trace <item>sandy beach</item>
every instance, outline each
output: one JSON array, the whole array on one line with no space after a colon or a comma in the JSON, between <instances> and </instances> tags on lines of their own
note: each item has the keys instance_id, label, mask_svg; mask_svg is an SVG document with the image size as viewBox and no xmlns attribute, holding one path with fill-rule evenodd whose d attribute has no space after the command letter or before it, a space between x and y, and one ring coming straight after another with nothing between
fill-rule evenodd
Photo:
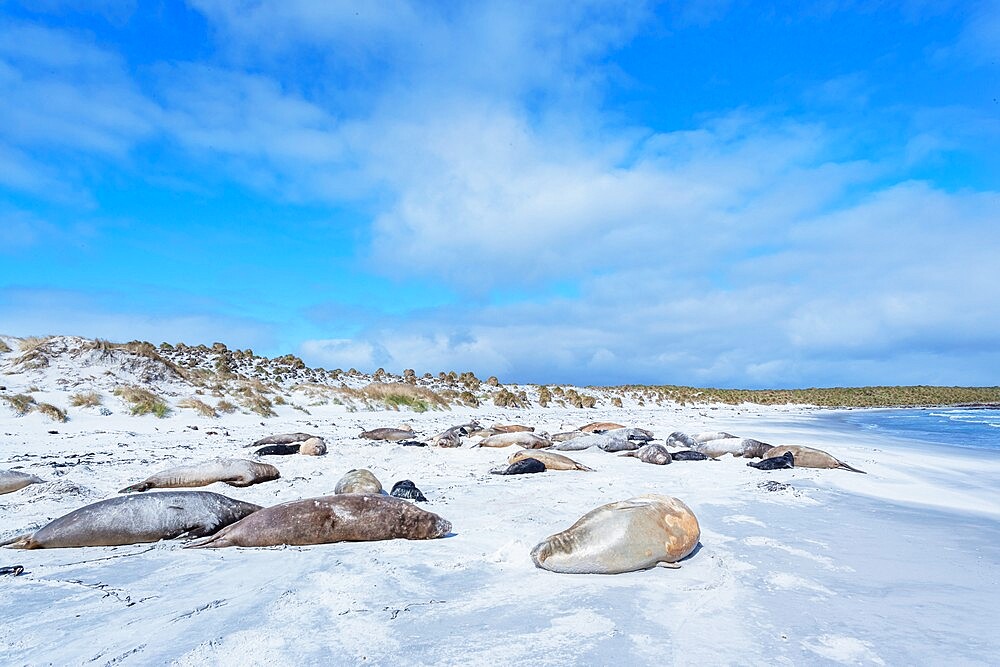
<instances>
[{"instance_id":1,"label":"sandy beach","mask_svg":"<svg viewBox=\"0 0 1000 667\"><path fill-rule=\"evenodd\" d=\"M334 406L261 422L254 414L205 419L185 413L164 418L80 414L57 426L38 413L0 419L4 442L0 463L50 480L1 497L0 537L22 533L171 465L222 456L248 456L243 446L270 433L315 431L331 446L326 457L268 457L281 470L282 479L239 490L217 482L206 489L264 505L331 493L338 478L350 468L369 467L387 488L400 479L412 479L429 499L423 506L453 522L453 534L442 539L254 549L184 550L182 541L115 547L0 552L1 565L22 564L26 573L0 580L0 660L5 664L398 664L401 658L412 664L989 664L1000 648L994 634L1000 574L1000 456L913 446L887 438L862 440L817 424L813 409L747 407L499 410L488 408L431 412L346 412ZM360 440L361 430L408 422L424 437L474 417L485 423L525 423L553 433L601 418L650 429L661 439L673 431L723 430L777 444L807 444L825 449L869 474L809 469L757 471L738 458L655 466L594 449L569 454L595 472L564 471L520 476L491 475L516 448L420 448ZM700 547L675 570L657 569L618 575L564 575L534 568L530 548L597 506L645 493L662 493L680 498L695 511L702 528ZM760 484L773 479L789 487L771 492Z\"/></svg>"}]
</instances>

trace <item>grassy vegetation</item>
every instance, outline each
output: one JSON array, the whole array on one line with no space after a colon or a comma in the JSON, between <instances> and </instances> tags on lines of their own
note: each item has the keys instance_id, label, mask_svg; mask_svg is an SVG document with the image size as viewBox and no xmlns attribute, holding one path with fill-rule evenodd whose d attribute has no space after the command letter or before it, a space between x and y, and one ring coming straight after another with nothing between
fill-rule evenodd
<instances>
[{"instance_id":1,"label":"grassy vegetation","mask_svg":"<svg viewBox=\"0 0 1000 667\"><path fill-rule=\"evenodd\" d=\"M278 415L273 409L273 403L266 397L261 394L252 391L244 394L243 405L251 411L264 417L274 417Z\"/></svg>"},{"instance_id":2,"label":"grassy vegetation","mask_svg":"<svg viewBox=\"0 0 1000 667\"><path fill-rule=\"evenodd\" d=\"M183 408L194 409L201 415L207 417L218 417L218 414L215 409L201 400L194 398L186 398L178 402L178 407Z\"/></svg>"},{"instance_id":3,"label":"grassy vegetation","mask_svg":"<svg viewBox=\"0 0 1000 667\"><path fill-rule=\"evenodd\" d=\"M494 405L499 407L526 408L530 406L530 401L527 396L525 391L514 393L505 388L501 388L498 392L495 393L493 399Z\"/></svg>"},{"instance_id":4,"label":"grassy vegetation","mask_svg":"<svg viewBox=\"0 0 1000 667\"><path fill-rule=\"evenodd\" d=\"M222 413L229 414L234 412L237 410L237 406L232 403L228 401L223 399L218 402L216 406L216 410Z\"/></svg>"},{"instance_id":5,"label":"grassy vegetation","mask_svg":"<svg viewBox=\"0 0 1000 667\"><path fill-rule=\"evenodd\" d=\"M101 396L95 392L82 392L70 396L70 405L73 407L95 407L101 405L102 401Z\"/></svg>"},{"instance_id":6,"label":"grassy vegetation","mask_svg":"<svg viewBox=\"0 0 1000 667\"><path fill-rule=\"evenodd\" d=\"M54 421L61 422L68 422L68 417L65 411L53 405L46 403L38 403L35 407L36 410L47 416Z\"/></svg>"},{"instance_id":7,"label":"grassy vegetation","mask_svg":"<svg viewBox=\"0 0 1000 667\"><path fill-rule=\"evenodd\" d=\"M117 387L113 393L130 405L130 411L132 415L138 415L153 414L159 418L165 417L170 413L170 409L162 398L152 392L140 387L131 386Z\"/></svg>"},{"instance_id":8,"label":"grassy vegetation","mask_svg":"<svg viewBox=\"0 0 1000 667\"><path fill-rule=\"evenodd\" d=\"M4 394L0 396L0 400L3 400L11 406L20 417L30 412L35 404L35 400L32 396L24 394Z\"/></svg>"},{"instance_id":9,"label":"grassy vegetation","mask_svg":"<svg viewBox=\"0 0 1000 667\"><path fill-rule=\"evenodd\" d=\"M776 390L714 389L670 385L653 386L627 385L614 388L646 402L668 400L683 403L717 403L734 404L747 403L763 405L803 404L824 407L906 407L985 404L1000 405L1000 387L879 386L848 388L841 387Z\"/></svg>"},{"instance_id":10,"label":"grassy vegetation","mask_svg":"<svg viewBox=\"0 0 1000 667\"><path fill-rule=\"evenodd\" d=\"M7 343L2 340L0 340L0 353L7 353L12 351L12 350Z\"/></svg>"},{"instance_id":11,"label":"grassy vegetation","mask_svg":"<svg viewBox=\"0 0 1000 667\"><path fill-rule=\"evenodd\" d=\"M449 404L441 396L429 389L404 383L373 383L361 389L361 394L366 398L380 401L388 408L397 410L401 407L407 407L417 412L423 412L429 409L449 409Z\"/></svg>"}]
</instances>

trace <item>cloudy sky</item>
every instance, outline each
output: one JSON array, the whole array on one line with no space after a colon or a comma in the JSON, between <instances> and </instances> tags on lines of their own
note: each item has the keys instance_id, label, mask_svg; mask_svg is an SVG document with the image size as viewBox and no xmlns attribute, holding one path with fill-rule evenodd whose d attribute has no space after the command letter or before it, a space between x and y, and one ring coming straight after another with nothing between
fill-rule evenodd
<instances>
[{"instance_id":1,"label":"cloudy sky","mask_svg":"<svg viewBox=\"0 0 1000 667\"><path fill-rule=\"evenodd\" d=\"M1000 2L955 1L767 3L714 0L687 2L339 2L330 0L38 1L0 3L0 334L74 334L118 340L223 343L269 355L296 353L313 366L471 371L509 381L783 387L879 384L998 384L1000 370Z\"/></svg>"}]
</instances>

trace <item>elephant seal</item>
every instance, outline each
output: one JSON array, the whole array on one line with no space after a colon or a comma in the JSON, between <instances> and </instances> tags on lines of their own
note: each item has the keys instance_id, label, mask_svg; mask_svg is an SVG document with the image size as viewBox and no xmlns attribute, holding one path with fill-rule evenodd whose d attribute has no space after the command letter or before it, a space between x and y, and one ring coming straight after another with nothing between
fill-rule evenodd
<instances>
[{"instance_id":1,"label":"elephant seal","mask_svg":"<svg viewBox=\"0 0 1000 667\"><path fill-rule=\"evenodd\" d=\"M573 439L552 445L552 449L560 451L579 451L595 446L607 452L614 452L636 450L642 445L638 442L628 439L624 431L617 430L601 433L588 433Z\"/></svg>"},{"instance_id":2,"label":"elephant seal","mask_svg":"<svg viewBox=\"0 0 1000 667\"><path fill-rule=\"evenodd\" d=\"M469 431L463 426L457 427L451 427L442 432L437 434L430 439L429 444L439 447L452 448L456 448L462 446L462 436Z\"/></svg>"},{"instance_id":3,"label":"elephant seal","mask_svg":"<svg viewBox=\"0 0 1000 667\"><path fill-rule=\"evenodd\" d=\"M684 447L687 449L693 449L697 450L699 443L687 434L680 431L675 431L669 435L666 441L666 445L671 446Z\"/></svg>"},{"instance_id":4,"label":"elephant seal","mask_svg":"<svg viewBox=\"0 0 1000 667\"><path fill-rule=\"evenodd\" d=\"M276 445L269 445L261 448L255 451L253 455L260 456L287 455L299 454L300 444L278 444Z\"/></svg>"},{"instance_id":5,"label":"elephant seal","mask_svg":"<svg viewBox=\"0 0 1000 667\"><path fill-rule=\"evenodd\" d=\"M401 480L393 485L392 489L389 494L390 496L424 502L428 501L422 493L411 480Z\"/></svg>"},{"instance_id":6,"label":"elephant seal","mask_svg":"<svg viewBox=\"0 0 1000 667\"><path fill-rule=\"evenodd\" d=\"M113 546L152 542L184 536L200 537L208 535L261 509L261 506L233 499L223 495L204 491L169 491L148 494L119 496L85 506L56 519L33 533L23 536L11 544L12 548L26 549L93 546Z\"/></svg>"},{"instance_id":7,"label":"elephant seal","mask_svg":"<svg viewBox=\"0 0 1000 667\"><path fill-rule=\"evenodd\" d=\"M8 566L0 567L0 575L7 575L18 576L23 573L24 567L20 565L15 565L13 566Z\"/></svg>"},{"instance_id":8,"label":"elephant seal","mask_svg":"<svg viewBox=\"0 0 1000 667\"><path fill-rule=\"evenodd\" d=\"M399 441L396 441L396 444L403 446L427 447L428 443L420 441L414 440L403 440Z\"/></svg>"},{"instance_id":9,"label":"elephant seal","mask_svg":"<svg viewBox=\"0 0 1000 667\"><path fill-rule=\"evenodd\" d=\"M646 494L626 500L604 505L586 514L569 528L545 539L531 550L531 557L537 567L555 572L575 573L613 574L650 568L655 566L678 567L675 563L689 555L695 548L700 537L700 527L694 514L685 504L676 498L655 494Z\"/></svg>"},{"instance_id":10,"label":"elephant seal","mask_svg":"<svg viewBox=\"0 0 1000 667\"><path fill-rule=\"evenodd\" d=\"M628 440L641 443L645 443L653 439L653 433L645 429L635 428L623 428L598 432L605 435L625 437L624 438Z\"/></svg>"},{"instance_id":11,"label":"elephant seal","mask_svg":"<svg viewBox=\"0 0 1000 667\"><path fill-rule=\"evenodd\" d=\"M793 468L795 463L793 455L790 451L778 457L765 458L760 461L747 463L747 466L756 468L762 470L769 470Z\"/></svg>"},{"instance_id":12,"label":"elephant seal","mask_svg":"<svg viewBox=\"0 0 1000 667\"><path fill-rule=\"evenodd\" d=\"M711 458L704 453L693 450L683 450L671 453L671 461L693 461L708 460Z\"/></svg>"},{"instance_id":13,"label":"elephant seal","mask_svg":"<svg viewBox=\"0 0 1000 667\"><path fill-rule=\"evenodd\" d=\"M438 538L448 534L452 527L450 522L407 501L389 496L370 494L350 494L312 498L284 503L261 510L205 539L190 545L189 548L218 548L234 546L257 547L280 545L309 545L348 541L370 541L402 538L413 540Z\"/></svg>"},{"instance_id":14,"label":"elephant seal","mask_svg":"<svg viewBox=\"0 0 1000 667\"><path fill-rule=\"evenodd\" d=\"M509 425L493 424L491 427L495 434L504 433L527 432L534 432L535 428L524 425L514 424Z\"/></svg>"},{"instance_id":15,"label":"elephant seal","mask_svg":"<svg viewBox=\"0 0 1000 667\"><path fill-rule=\"evenodd\" d=\"M576 429L585 433L593 433L601 431L615 430L617 429L626 428L625 425L611 422L592 422Z\"/></svg>"},{"instance_id":16,"label":"elephant seal","mask_svg":"<svg viewBox=\"0 0 1000 667\"><path fill-rule=\"evenodd\" d=\"M574 439L581 436L588 435L588 433L581 431L571 431L567 432L560 432L549 437L554 442L563 442Z\"/></svg>"},{"instance_id":17,"label":"elephant seal","mask_svg":"<svg viewBox=\"0 0 1000 667\"><path fill-rule=\"evenodd\" d=\"M691 438L696 442L700 443L715 440L730 438L735 438L738 436L725 432L700 432L691 435Z\"/></svg>"},{"instance_id":18,"label":"elephant seal","mask_svg":"<svg viewBox=\"0 0 1000 667\"><path fill-rule=\"evenodd\" d=\"M412 429L392 428L379 428L362 432L358 437L373 440L396 441L407 440L413 438L415 434Z\"/></svg>"},{"instance_id":19,"label":"elephant seal","mask_svg":"<svg viewBox=\"0 0 1000 667\"><path fill-rule=\"evenodd\" d=\"M34 475L12 470L0 470L0 495L13 492L30 485L44 482L44 480Z\"/></svg>"},{"instance_id":20,"label":"elephant seal","mask_svg":"<svg viewBox=\"0 0 1000 667\"><path fill-rule=\"evenodd\" d=\"M529 457L525 457L511 464L505 468L491 470L491 474L506 475L510 475L529 474L545 472L546 468L545 464L540 460Z\"/></svg>"},{"instance_id":21,"label":"elephant seal","mask_svg":"<svg viewBox=\"0 0 1000 667\"><path fill-rule=\"evenodd\" d=\"M773 446L754 439L733 437L706 441L697 444L693 449L706 454L712 458L716 458L728 453L735 457L752 458L762 458Z\"/></svg>"},{"instance_id":22,"label":"elephant seal","mask_svg":"<svg viewBox=\"0 0 1000 667\"><path fill-rule=\"evenodd\" d=\"M629 451L619 455L622 457L634 457L645 463L660 465L670 464L672 460L671 455L666 448L658 444L648 444L637 450Z\"/></svg>"},{"instance_id":23,"label":"elephant seal","mask_svg":"<svg viewBox=\"0 0 1000 667\"><path fill-rule=\"evenodd\" d=\"M306 440L300 444L298 453L303 455L316 456L326 455L327 451L327 447L323 439L318 437L313 437Z\"/></svg>"},{"instance_id":24,"label":"elephant seal","mask_svg":"<svg viewBox=\"0 0 1000 667\"><path fill-rule=\"evenodd\" d=\"M504 447L516 445L529 449L538 449L548 447L552 444L548 438L541 435L530 432L514 432L510 433L500 433L486 437L474 446L479 447Z\"/></svg>"},{"instance_id":25,"label":"elephant seal","mask_svg":"<svg viewBox=\"0 0 1000 667\"><path fill-rule=\"evenodd\" d=\"M508 459L508 463L512 464L524 459L529 458L542 462L547 470L570 470L593 471L593 469L579 463L565 456L550 451L540 450L520 450L512 454Z\"/></svg>"},{"instance_id":26,"label":"elephant seal","mask_svg":"<svg viewBox=\"0 0 1000 667\"><path fill-rule=\"evenodd\" d=\"M859 473L866 474L865 472L855 468L837 459L825 451L804 446L778 446L771 449L764 455L765 459L781 456L790 452L794 458L795 467L801 467L827 469L833 469L840 468Z\"/></svg>"},{"instance_id":27,"label":"elephant seal","mask_svg":"<svg viewBox=\"0 0 1000 667\"><path fill-rule=\"evenodd\" d=\"M269 464L239 459L220 458L199 463L175 467L156 473L142 482L123 488L119 493L143 492L155 488L176 488L205 486L217 482L223 482L232 486L243 487L280 478L278 469Z\"/></svg>"},{"instance_id":28,"label":"elephant seal","mask_svg":"<svg viewBox=\"0 0 1000 667\"><path fill-rule=\"evenodd\" d=\"M382 486L378 479L368 469L352 469L341 478L337 483L334 490L334 495L345 494L380 494L382 491Z\"/></svg>"},{"instance_id":29,"label":"elephant seal","mask_svg":"<svg viewBox=\"0 0 1000 667\"><path fill-rule=\"evenodd\" d=\"M272 435L257 440L250 444L243 446L248 447L259 447L265 445L274 445L279 444L283 445L297 443L308 440L313 437L311 434L299 432L300 433L292 433Z\"/></svg>"}]
</instances>

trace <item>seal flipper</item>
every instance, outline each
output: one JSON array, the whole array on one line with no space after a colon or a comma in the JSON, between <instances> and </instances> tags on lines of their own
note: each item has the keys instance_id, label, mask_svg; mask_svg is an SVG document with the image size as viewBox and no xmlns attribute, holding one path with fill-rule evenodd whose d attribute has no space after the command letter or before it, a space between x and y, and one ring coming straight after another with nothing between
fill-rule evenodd
<instances>
[{"instance_id":1,"label":"seal flipper","mask_svg":"<svg viewBox=\"0 0 1000 667\"><path fill-rule=\"evenodd\" d=\"M679 569L682 567L679 563L673 562L660 561L656 565L656 567L661 567L671 569Z\"/></svg>"},{"instance_id":2,"label":"seal flipper","mask_svg":"<svg viewBox=\"0 0 1000 667\"><path fill-rule=\"evenodd\" d=\"M118 493L125 493L144 492L154 487L154 485L147 481L145 481L140 483L127 487L119 491Z\"/></svg>"},{"instance_id":3,"label":"seal flipper","mask_svg":"<svg viewBox=\"0 0 1000 667\"><path fill-rule=\"evenodd\" d=\"M837 462L839 464L838 467L854 472L864 474L868 472L860 470L849 465L838 459Z\"/></svg>"},{"instance_id":4,"label":"seal flipper","mask_svg":"<svg viewBox=\"0 0 1000 667\"><path fill-rule=\"evenodd\" d=\"M0 544L2 546L13 549L33 549L37 548L37 543L34 542L32 538L34 533L26 533L8 540Z\"/></svg>"}]
</instances>

